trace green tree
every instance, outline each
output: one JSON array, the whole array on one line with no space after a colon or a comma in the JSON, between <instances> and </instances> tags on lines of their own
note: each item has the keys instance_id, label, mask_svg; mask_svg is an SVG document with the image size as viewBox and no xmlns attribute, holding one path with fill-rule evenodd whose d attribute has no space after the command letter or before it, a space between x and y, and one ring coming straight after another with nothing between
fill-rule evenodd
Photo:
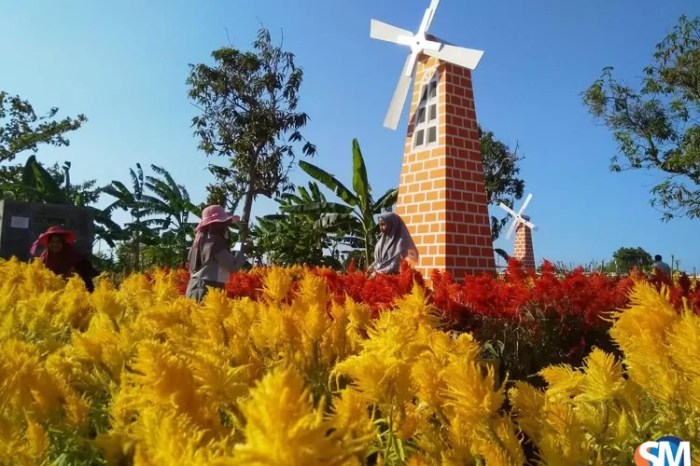
<instances>
[{"instance_id":1,"label":"green tree","mask_svg":"<svg viewBox=\"0 0 700 466\"><path fill-rule=\"evenodd\" d=\"M354 139L352 145L353 165L352 184L353 190L348 189L344 184L335 177L317 166L304 161L299 162L300 167L309 175L332 191L342 202L317 201L287 208L291 212L305 212L317 216L319 226L343 232L343 242L355 251L349 256L358 259L358 266L366 266L370 264L377 239L378 230L375 217L379 213L390 210L396 202L398 194L398 188L390 189L375 201L372 195L364 160L358 140Z\"/></svg>"},{"instance_id":2,"label":"green tree","mask_svg":"<svg viewBox=\"0 0 700 466\"><path fill-rule=\"evenodd\" d=\"M608 263L606 268L610 272L625 274L630 272L631 269L636 267L641 270L645 270L649 268L653 265L653 260L651 255L641 247L622 247L613 253L613 258L612 262Z\"/></svg>"},{"instance_id":3,"label":"green tree","mask_svg":"<svg viewBox=\"0 0 700 466\"><path fill-rule=\"evenodd\" d=\"M213 51L214 67L204 64L192 65L187 82L190 87L189 96L202 113L193 118L194 134L200 139L199 147L206 155L215 155L227 158L227 165L210 164L209 168L217 182L209 187L211 201L235 209L241 199L243 203L240 240L245 240L248 234L253 202L257 196L272 197L294 189L287 174L295 159L295 144L302 143L302 154L309 156L315 154L315 147L303 138L301 131L308 121L308 114L298 111L299 89L302 83L303 71L295 65L293 54L272 43L269 31L261 28L250 52L227 47Z\"/></svg>"},{"instance_id":4,"label":"green tree","mask_svg":"<svg viewBox=\"0 0 700 466\"><path fill-rule=\"evenodd\" d=\"M651 189L652 205L662 211L664 220L669 220L675 216L700 217L700 18L689 20L683 15L673 30L657 45L653 63L644 69L644 77L640 87L636 89L614 78L612 67L604 68L601 76L583 93L583 100L592 115L602 122L611 130L618 145L619 153L611 158L611 171L618 172L623 170L650 169L664 174L663 180Z\"/></svg>"},{"instance_id":5,"label":"green tree","mask_svg":"<svg viewBox=\"0 0 700 466\"><path fill-rule=\"evenodd\" d=\"M490 131L484 131L479 127L480 146L485 177L484 176L485 186L488 201L491 206L496 206L501 202L512 208L515 200L522 198L525 185L524 180L518 177L520 170L518 164L523 158L517 154L517 145L513 151L504 143L495 138L494 133ZM500 235L502 228L509 222L510 218L507 214L499 218L493 215L491 216L492 238L497 239Z\"/></svg>"},{"instance_id":6,"label":"green tree","mask_svg":"<svg viewBox=\"0 0 700 466\"><path fill-rule=\"evenodd\" d=\"M28 151L35 154L40 144L48 144L56 146L69 146L69 140L65 138L65 133L76 130L88 120L81 114L76 118L66 117L59 120L54 119L60 109L53 107L45 116L38 116L30 103L17 96L11 96L6 92L0 90L0 162L11 161L19 154Z\"/></svg>"}]
</instances>

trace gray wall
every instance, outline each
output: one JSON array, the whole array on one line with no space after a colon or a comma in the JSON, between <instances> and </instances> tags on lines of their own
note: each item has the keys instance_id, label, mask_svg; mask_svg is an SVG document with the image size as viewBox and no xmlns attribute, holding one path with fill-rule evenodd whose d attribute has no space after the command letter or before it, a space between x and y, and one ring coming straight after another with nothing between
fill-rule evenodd
<instances>
[{"instance_id":1,"label":"gray wall","mask_svg":"<svg viewBox=\"0 0 700 466\"><path fill-rule=\"evenodd\" d=\"M52 226L60 226L73 231L77 238L76 247L81 253L91 255L94 232L94 215L92 209L87 208L62 205L34 203L10 200L0 200L0 257L7 259L14 256L21 260L26 261L30 258L29 253L32 244L42 232Z\"/></svg>"}]
</instances>

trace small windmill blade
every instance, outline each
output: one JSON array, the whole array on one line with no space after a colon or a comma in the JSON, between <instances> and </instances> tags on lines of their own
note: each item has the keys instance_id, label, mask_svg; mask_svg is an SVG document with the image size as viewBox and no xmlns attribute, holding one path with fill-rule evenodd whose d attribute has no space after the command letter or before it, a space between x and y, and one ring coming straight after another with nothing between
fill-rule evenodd
<instances>
[{"instance_id":1,"label":"small windmill blade","mask_svg":"<svg viewBox=\"0 0 700 466\"><path fill-rule=\"evenodd\" d=\"M427 55L440 59L447 62L473 70L477 67L484 53L483 51L453 46L444 43L443 46L437 51L426 49L423 52Z\"/></svg>"},{"instance_id":2,"label":"small windmill blade","mask_svg":"<svg viewBox=\"0 0 700 466\"><path fill-rule=\"evenodd\" d=\"M409 91L411 85L413 68L415 64L415 54L410 54L406 60L386 115L384 123L384 126L391 129L396 129L402 113Z\"/></svg>"},{"instance_id":3,"label":"small windmill blade","mask_svg":"<svg viewBox=\"0 0 700 466\"><path fill-rule=\"evenodd\" d=\"M399 43L399 37L405 36L412 37L413 33L398 27L396 27L380 21L372 19L370 26L370 37L376 39L395 43Z\"/></svg>"},{"instance_id":4,"label":"small windmill blade","mask_svg":"<svg viewBox=\"0 0 700 466\"><path fill-rule=\"evenodd\" d=\"M507 231L506 235L506 239L509 239L512 235L518 223L519 223L517 218L513 218L515 219L511 222L511 225Z\"/></svg>"},{"instance_id":5,"label":"small windmill blade","mask_svg":"<svg viewBox=\"0 0 700 466\"><path fill-rule=\"evenodd\" d=\"M524 218L520 221L531 230L537 230L538 228L537 226L528 220L525 220Z\"/></svg>"},{"instance_id":6,"label":"small windmill blade","mask_svg":"<svg viewBox=\"0 0 700 466\"><path fill-rule=\"evenodd\" d=\"M509 214L513 217L516 218L518 214L505 204L501 202L499 205L499 207L506 211Z\"/></svg>"},{"instance_id":7,"label":"small windmill blade","mask_svg":"<svg viewBox=\"0 0 700 466\"><path fill-rule=\"evenodd\" d=\"M530 192L526 198L526 199L521 207L518 212L519 217L522 214L531 200L533 196Z\"/></svg>"}]
</instances>

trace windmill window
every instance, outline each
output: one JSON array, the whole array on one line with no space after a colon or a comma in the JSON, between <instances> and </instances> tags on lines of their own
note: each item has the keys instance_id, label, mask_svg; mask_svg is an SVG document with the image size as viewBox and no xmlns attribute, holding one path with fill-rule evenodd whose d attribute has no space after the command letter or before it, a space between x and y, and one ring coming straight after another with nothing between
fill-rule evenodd
<instances>
[{"instance_id":1,"label":"windmill window","mask_svg":"<svg viewBox=\"0 0 700 466\"><path fill-rule=\"evenodd\" d=\"M416 146L419 146L424 144L424 131L423 129L416 131Z\"/></svg>"},{"instance_id":2,"label":"windmill window","mask_svg":"<svg viewBox=\"0 0 700 466\"><path fill-rule=\"evenodd\" d=\"M438 117L437 113L438 101L438 87L439 77L435 76L421 88L421 98L416 109L414 119L414 138L413 143L414 149L423 147L427 148L438 143Z\"/></svg>"},{"instance_id":3,"label":"windmill window","mask_svg":"<svg viewBox=\"0 0 700 466\"><path fill-rule=\"evenodd\" d=\"M420 124L425 122L425 108L419 108L418 110L417 123L419 123Z\"/></svg>"},{"instance_id":4,"label":"windmill window","mask_svg":"<svg viewBox=\"0 0 700 466\"><path fill-rule=\"evenodd\" d=\"M428 128L428 136L427 141L429 144L437 141L437 130L436 126L432 126Z\"/></svg>"},{"instance_id":5,"label":"windmill window","mask_svg":"<svg viewBox=\"0 0 700 466\"><path fill-rule=\"evenodd\" d=\"M426 101L428 97L428 93L427 88L424 87L422 91L421 99L421 103L425 102Z\"/></svg>"}]
</instances>

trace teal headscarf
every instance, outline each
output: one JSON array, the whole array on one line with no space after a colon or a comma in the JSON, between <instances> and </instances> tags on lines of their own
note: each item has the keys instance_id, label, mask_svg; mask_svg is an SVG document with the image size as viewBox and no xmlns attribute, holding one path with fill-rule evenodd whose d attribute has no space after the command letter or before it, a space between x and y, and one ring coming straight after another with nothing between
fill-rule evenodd
<instances>
[{"instance_id":1,"label":"teal headscarf","mask_svg":"<svg viewBox=\"0 0 700 466\"><path fill-rule=\"evenodd\" d=\"M381 213L378 218L386 224L387 228L387 233L383 234L377 244L374 253L374 259L379 262L388 260L400 254L403 258L407 257L417 262L419 255L416 246L402 218L393 212Z\"/></svg>"}]
</instances>

